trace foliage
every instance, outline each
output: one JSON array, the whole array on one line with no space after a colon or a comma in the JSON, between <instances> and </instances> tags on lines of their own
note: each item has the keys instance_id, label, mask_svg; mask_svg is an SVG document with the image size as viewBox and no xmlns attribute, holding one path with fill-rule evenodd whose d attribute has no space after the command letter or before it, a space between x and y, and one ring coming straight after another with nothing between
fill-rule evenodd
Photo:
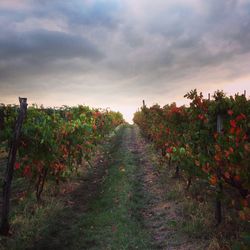
<instances>
[{"instance_id":1,"label":"foliage","mask_svg":"<svg viewBox=\"0 0 250 250\"><path fill-rule=\"evenodd\" d=\"M88 162L97 145L116 127L124 121L122 115L118 112L109 111L109 110L92 109L86 106L68 107L67 105L57 109L38 107L37 105L33 105L27 109L27 116L23 125L18 154L18 159L15 166L16 174L25 177L30 181L30 185L35 187L37 198L39 200L47 179L54 180L58 185L60 180L64 179L72 173L72 171L76 171L83 158ZM9 142L4 144L8 149L10 142L10 138L12 137L13 129L18 110L17 106L1 104L0 108L1 124L1 129L0 138L2 142Z\"/></svg>"},{"instance_id":2,"label":"foliage","mask_svg":"<svg viewBox=\"0 0 250 250\"><path fill-rule=\"evenodd\" d=\"M140 111L136 112L134 116L134 121L141 129L146 136L154 142L158 149L160 149L164 158L176 163L187 175L190 183L191 179L201 178L208 181L213 186L230 185L238 190L241 196L241 211L238 213L243 220L250 220L250 215L249 210L250 196L249 192L250 184L250 143L249 139L250 131L250 101L243 95L238 94L228 97L221 91L216 91L213 96L212 100L204 98L202 94L197 92L197 90L192 90L184 96L191 100L188 107L183 106L179 107L174 103L162 107L155 105L149 108L143 106Z\"/></svg>"}]
</instances>

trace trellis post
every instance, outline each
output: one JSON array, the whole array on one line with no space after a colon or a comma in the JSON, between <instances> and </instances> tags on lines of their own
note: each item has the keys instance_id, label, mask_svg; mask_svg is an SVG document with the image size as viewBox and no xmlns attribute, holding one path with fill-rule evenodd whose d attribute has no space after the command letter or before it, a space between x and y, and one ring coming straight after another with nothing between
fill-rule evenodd
<instances>
[{"instance_id":1,"label":"trellis post","mask_svg":"<svg viewBox=\"0 0 250 250\"><path fill-rule=\"evenodd\" d=\"M16 123L14 132L9 151L7 165L5 176L3 182L3 195L2 216L0 232L3 235L9 235L9 231L10 227L9 222L10 200L11 192L11 184L13 176L14 171L14 167L16 160L16 156L19 144L22 125L25 117L26 116L27 106L27 98L21 98L19 97L20 108L18 116Z\"/></svg>"}]
</instances>

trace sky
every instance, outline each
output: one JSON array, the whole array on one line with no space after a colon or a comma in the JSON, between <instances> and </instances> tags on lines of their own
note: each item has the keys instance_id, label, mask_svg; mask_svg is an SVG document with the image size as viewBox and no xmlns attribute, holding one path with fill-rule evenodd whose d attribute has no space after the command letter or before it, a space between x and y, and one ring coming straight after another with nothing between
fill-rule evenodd
<instances>
[{"instance_id":1,"label":"sky","mask_svg":"<svg viewBox=\"0 0 250 250\"><path fill-rule=\"evenodd\" d=\"M127 121L132 122L133 112L141 108L143 98L148 106L157 103L162 105L176 101L178 105L185 103L184 94L195 88L207 94L222 88L227 94L242 93L245 89L249 97L250 88L250 0L103 0L72 0L68 1L54 0L0 0L0 103L17 103L18 96L27 97L29 103L43 104L47 106L52 106L86 104L93 107L108 108L122 112Z\"/></svg>"}]
</instances>

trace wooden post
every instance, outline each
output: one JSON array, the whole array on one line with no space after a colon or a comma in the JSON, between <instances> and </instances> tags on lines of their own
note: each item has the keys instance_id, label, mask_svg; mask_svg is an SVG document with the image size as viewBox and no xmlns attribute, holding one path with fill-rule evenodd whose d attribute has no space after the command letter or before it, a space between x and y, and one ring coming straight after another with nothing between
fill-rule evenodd
<instances>
[{"instance_id":1,"label":"wooden post","mask_svg":"<svg viewBox=\"0 0 250 250\"><path fill-rule=\"evenodd\" d=\"M9 220L10 202L11 188L11 184L13 176L15 161L19 143L22 124L26 114L27 108L27 98L20 98L19 96L20 108L20 109L18 117L16 123L13 137L11 143L8 158L7 166L5 176L3 183L3 199L2 212L2 216L0 232L1 234L6 236L9 235L9 227L10 229Z\"/></svg>"},{"instance_id":2,"label":"wooden post","mask_svg":"<svg viewBox=\"0 0 250 250\"><path fill-rule=\"evenodd\" d=\"M208 100L210 100L210 92L208 95Z\"/></svg>"},{"instance_id":3,"label":"wooden post","mask_svg":"<svg viewBox=\"0 0 250 250\"><path fill-rule=\"evenodd\" d=\"M222 180L222 176L220 167L221 166L217 167L216 173L218 181L217 186L216 201L215 214L215 218L217 222L217 226L218 225L221 223L222 219L222 205L221 200L223 192ZM223 120L221 114L218 114L217 117L217 133L222 133L223 127Z\"/></svg>"},{"instance_id":4,"label":"wooden post","mask_svg":"<svg viewBox=\"0 0 250 250\"><path fill-rule=\"evenodd\" d=\"M244 90L244 95L246 98L246 90Z\"/></svg>"},{"instance_id":5,"label":"wooden post","mask_svg":"<svg viewBox=\"0 0 250 250\"><path fill-rule=\"evenodd\" d=\"M180 176L180 172L179 174L180 171L179 166L180 162L178 160L175 171L174 178L179 178Z\"/></svg>"},{"instance_id":6,"label":"wooden post","mask_svg":"<svg viewBox=\"0 0 250 250\"><path fill-rule=\"evenodd\" d=\"M222 118L220 114L218 114L217 117L217 133L221 133L223 128L223 122Z\"/></svg>"},{"instance_id":7,"label":"wooden post","mask_svg":"<svg viewBox=\"0 0 250 250\"><path fill-rule=\"evenodd\" d=\"M145 106L145 100L143 100L143 109Z\"/></svg>"},{"instance_id":8,"label":"wooden post","mask_svg":"<svg viewBox=\"0 0 250 250\"><path fill-rule=\"evenodd\" d=\"M5 106L1 104L0 105L0 129L2 130L4 127L4 110Z\"/></svg>"}]
</instances>

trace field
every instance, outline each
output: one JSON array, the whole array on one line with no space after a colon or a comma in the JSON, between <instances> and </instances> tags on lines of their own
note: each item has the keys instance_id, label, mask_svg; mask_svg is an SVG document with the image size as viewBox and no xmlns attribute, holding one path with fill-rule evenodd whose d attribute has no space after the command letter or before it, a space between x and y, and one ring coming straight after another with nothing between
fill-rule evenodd
<instances>
[{"instance_id":1,"label":"field","mask_svg":"<svg viewBox=\"0 0 250 250\"><path fill-rule=\"evenodd\" d=\"M9 142L17 128L15 121L20 114L19 107L2 105L0 109L1 147L0 172L6 187L6 175L13 170L13 178L10 183L11 193L9 197L10 206L7 214L8 226L4 225L2 220L0 244L1 249L206 249L249 249L250 230L249 198L249 125L250 103L243 94L228 98L221 92L216 92L212 100L206 99L194 90L187 94L191 104L187 107L170 104L161 108L158 104L151 107L143 106L134 116L134 125L127 124L120 113L104 110L94 109L84 106L50 109L34 106L28 108L25 114L14 163L8 160L8 153L13 144ZM1 202L2 211L6 205L4 198Z\"/></svg>"}]
</instances>

